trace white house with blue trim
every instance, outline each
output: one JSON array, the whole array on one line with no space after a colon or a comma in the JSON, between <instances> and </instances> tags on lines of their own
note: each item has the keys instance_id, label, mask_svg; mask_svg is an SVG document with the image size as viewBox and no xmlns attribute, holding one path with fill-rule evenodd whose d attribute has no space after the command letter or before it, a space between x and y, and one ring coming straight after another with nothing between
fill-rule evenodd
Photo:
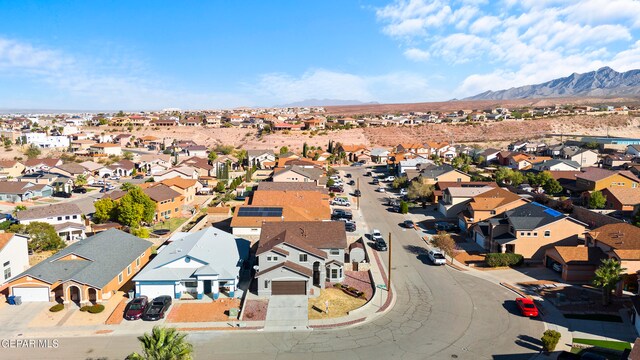
<instances>
[{"instance_id":1,"label":"white house with blue trim","mask_svg":"<svg viewBox=\"0 0 640 360\"><path fill-rule=\"evenodd\" d=\"M180 300L184 295L199 299L209 296L215 300L219 297L221 291L232 297L241 296L237 289L242 270L247 270L250 242L214 227L209 228L193 233L175 233L169 244L161 248L156 257L151 260L134 278L136 296L144 295L151 299L164 294Z\"/></svg>"}]
</instances>

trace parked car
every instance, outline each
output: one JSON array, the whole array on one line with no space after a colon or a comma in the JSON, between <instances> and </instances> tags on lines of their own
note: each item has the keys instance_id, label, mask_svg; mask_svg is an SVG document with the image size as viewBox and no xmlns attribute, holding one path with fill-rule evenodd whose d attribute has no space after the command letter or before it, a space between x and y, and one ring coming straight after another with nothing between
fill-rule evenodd
<instances>
[{"instance_id":1,"label":"parked car","mask_svg":"<svg viewBox=\"0 0 640 360\"><path fill-rule=\"evenodd\" d=\"M347 178L352 178L352 175L350 173L346 173L345 176Z\"/></svg>"},{"instance_id":2,"label":"parked car","mask_svg":"<svg viewBox=\"0 0 640 360\"><path fill-rule=\"evenodd\" d=\"M380 181L379 180L378 178L374 178L372 182L374 185L378 185Z\"/></svg>"},{"instance_id":3,"label":"parked car","mask_svg":"<svg viewBox=\"0 0 640 360\"><path fill-rule=\"evenodd\" d=\"M154 298L153 300L145 309L141 317L144 321L156 321L160 319L164 318L166 312L171 305L172 301L171 297L166 295L165 295Z\"/></svg>"},{"instance_id":4,"label":"parked car","mask_svg":"<svg viewBox=\"0 0 640 360\"><path fill-rule=\"evenodd\" d=\"M555 262L554 264L553 262L552 269L555 271L559 273L562 273L562 265L559 263Z\"/></svg>"},{"instance_id":5,"label":"parked car","mask_svg":"<svg viewBox=\"0 0 640 360\"><path fill-rule=\"evenodd\" d=\"M441 222L443 221L439 222L436 222L435 227L436 230L439 231L454 231L458 229L458 226L454 224L446 222Z\"/></svg>"},{"instance_id":6,"label":"parked car","mask_svg":"<svg viewBox=\"0 0 640 360\"><path fill-rule=\"evenodd\" d=\"M144 175L142 174L138 174L134 176L133 179L143 179L144 177Z\"/></svg>"},{"instance_id":7,"label":"parked car","mask_svg":"<svg viewBox=\"0 0 640 360\"><path fill-rule=\"evenodd\" d=\"M334 182L334 186L337 186L342 187L344 184L342 180L337 180L335 181Z\"/></svg>"},{"instance_id":8,"label":"parked car","mask_svg":"<svg viewBox=\"0 0 640 360\"><path fill-rule=\"evenodd\" d=\"M526 298L516 298L516 302L520 311L521 312L523 316L530 317L537 317L539 314L538 310L534 303L532 299Z\"/></svg>"},{"instance_id":9,"label":"parked car","mask_svg":"<svg viewBox=\"0 0 640 360\"><path fill-rule=\"evenodd\" d=\"M355 222L350 220L345 219L341 219L339 220L344 221L345 225L345 230L348 232L352 232L356 231L357 227Z\"/></svg>"},{"instance_id":10,"label":"parked car","mask_svg":"<svg viewBox=\"0 0 640 360\"><path fill-rule=\"evenodd\" d=\"M349 201L346 198L342 197L335 197L331 202L330 204L336 206L345 206L349 207L351 205Z\"/></svg>"},{"instance_id":11,"label":"parked car","mask_svg":"<svg viewBox=\"0 0 640 360\"><path fill-rule=\"evenodd\" d=\"M406 220L403 222L403 226L406 228L415 228L415 223L411 220Z\"/></svg>"},{"instance_id":12,"label":"parked car","mask_svg":"<svg viewBox=\"0 0 640 360\"><path fill-rule=\"evenodd\" d=\"M361 197L361 191L358 189L356 189L353 194L353 196L357 197Z\"/></svg>"},{"instance_id":13,"label":"parked car","mask_svg":"<svg viewBox=\"0 0 640 360\"><path fill-rule=\"evenodd\" d=\"M355 186L356 184L354 180L350 180L347 184L351 186Z\"/></svg>"},{"instance_id":14,"label":"parked car","mask_svg":"<svg viewBox=\"0 0 640 360\"><path fill-rule=\"evenodd\" d=\"M351 166L358 167L362 166L365 164L361 162L354 162L356 163L352 163Z\"/></svg>"},{"instance_id":15,"label":"parked car","mask_svg":"<svg viewBox=\"0 0 640 360\"><path fill-rule=\"evenodd\" d=\"M340 176L336 174L337 175L334 175L330 176L330 179L336 181L340 180Z\"/></svg>"},{"instance_id":16,"label":"parked car","mask_svg":"<svg viewBox=\"0 0 640 360\"><path fill-rule=\"evenodd\" d=\"M59 192L55 192L51 195L54 197L69 198L71 198L71 193L69 193L62 191L57 191Z\"/></svg>"},{"instance_id":17,"label":"parked car","mask_svg":"<svg viewBox=\"0 0 640 360\"><path fill-rule=\"evenodd\" d=\"M428 256L431 262L435 265L445 265L446 263L446 259L444 255L440 250L436 249L433 249L428 251Z\"/></svg>"},{"instance_id":18,"label":"parked car","mask_svg":"<svg viewBox=\"0 0 640 360\"><path fill-rule=\"evenodd\" d=\"M124 320L135 320L140 319L145 309L148 304L148 300L147 296L141 296L135 298L128 303L125 309L124 314Z\"/></svg>"},{"instance_id":19,"label":"parked car","mask_svg":"<svg viewBox=\"0 0 640 360\"><path fill-rule=\"evenodd\" d=\"M375 241L374 245L376 250L381 251L386 251L388 250L386 242L385 243L384 239L380 238L379 240Z\"/></svg>"},{"instance_id":20,"label":"parked car","mask_svg":"<svg viewBox=\"0 0 640 360\"><path fill-rule=\"evenodd\" d=\"M337 193L343 193L344 191L344 189L340 186L331 186L329 189L330 192Z\"/></svg>"},{"instance_id":21,"label":"parked car","mask_svg":"<svg viewBox=\"0 0 640 360\"><path fill-rule=\"evenodd\" d=\"M365 176L372 176L372 172L371 171L367 171L364 175Z\"/></svg>"},{"instance_id":22,"label":"parked car","mask_svg":"<svg viewBox=\"0 0 640 360\"><path fill-rule=\"evenodd\" d=\"M73 189L73 193L78 193L83 194L87 193L87 189L83 187L77 187Z\"/></svg>"},{"instance_id":23,"label":"parked car","mask_svg":"<svg viewBox=\"0 0 640 360\"><path fill-rule=\"evenodd\" d=\"M382 186L381 186L377 188L376 191L381 193L385 193L386 192L386 188Z\"/></svg>"},{"instance_id":24,"label":"parked car","mask_svg":"<svg viewBox=\"0 0 640 360\"><path fill-rule=\"evenodd\" d=\"M395 180L395 176L387 176L384 180L384 181L389 182L393 182Z\"/></svg>"},{"instance_id":25,"label":"parked car","mask_svg":"<svg viewBox=\"0 0 640 360\"><path fill-rule=\"evenodd\" d=\"M331 219L334 220L344 219L351 220L353 217L351 212L341 209L334 209L331 216Z\"/></svg>"},{"instance_id":26,"label":"parked car","mask_svg":"<svg viewBox=\"0 0 640 360\"><path fill-rule=\"evenodd\" d=\"M408 192L406 188L401 188L399 194L402 196L404 196L408 195Z\"/></svg>"},{"instance_id":27,"label":"parked car","mask_svg":"<svg viewBox=\"0 0 640 360\"><path fill-rule=\"evenodd\" d=\"M120 176L115 175L110 177L109 176L109 180L120 180Z\"/></svg>"}]
</instances>

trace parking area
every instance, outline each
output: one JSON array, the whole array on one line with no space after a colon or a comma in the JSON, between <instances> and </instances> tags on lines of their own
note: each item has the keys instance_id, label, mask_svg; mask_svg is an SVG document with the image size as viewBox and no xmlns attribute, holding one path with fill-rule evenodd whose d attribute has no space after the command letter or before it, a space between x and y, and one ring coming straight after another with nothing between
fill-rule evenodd
<instances>
[{"instance_id":1,"label":"parking area","mask_svg":"<svg viewBox=\"0 0 640 360\"><path fill-rule=\"evenodd\" d=\"M21 305L10 305L3 303L0 307L0 324L2 324L0 331L4 334L10 334L13 336L24 331L34 319L45 311L47 311L51 305L50 303L40 302L34 302L26 303L26 302Z\"/></svg>"}]
</instances>

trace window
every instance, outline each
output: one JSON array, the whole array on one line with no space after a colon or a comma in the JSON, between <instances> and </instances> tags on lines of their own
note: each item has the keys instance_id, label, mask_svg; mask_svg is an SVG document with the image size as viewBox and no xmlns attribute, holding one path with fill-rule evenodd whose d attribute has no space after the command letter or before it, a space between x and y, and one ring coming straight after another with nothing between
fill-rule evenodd
<instances>
[{"instance_id":1,"label":"window","mask_svg":"<svg viewBox=\"0 0 640 360\"><path fill-rule=\"evenodd\" d=\"M299 262L307 262L308 260L308 258L307 254L299 254Z\"/></svg>"},{"instance_id":2,"label":"window","mask_svg":"<svg viewBox=\"0 0 640 360\"><path fill-rule=\"evenodd\" d=\"M4 279L6 280L11 277L11 270L12 269L8 268L4 270Z\"/></svg>"},{"instance_id":3,"label":"window","mask_svg":"<svg viewBox=\"0 0 640 360\"><path fill-rule=\"evenodd\" d=\"M65 220L69 220L70 218L71 217L67 215L66 217L65 215Z\"/></svg>"},{"instance_id":4,"label":"window","mask_svg":"<svg viewBox=\"0 0 640 360\"><path fill-rule=\"evenodd\" d=\"M637 187L637 183L632 183L632 188L636 188Z\"/></svg>"},{"instance_id":5,"label":"window","mask_svg":"<svg viewBox=\"0 0 640 360\"><path fill-rule=\"evenodd\" d=\"M525 232L520 232L520 236L525 236Z\"/></svg>"},{"instance_id":6,"label":"window","mask_svg":"<svg viewBox=\"0 0 640 360\"><path fill-rule=\"evenodd\" d=\"M139 256L136 260L136 266L140 266L140 258Z\"/></svg>"},{"instance_id":7,"label":"window","mask_svg":"<svg viewBox=\"0 0 640 360\"><path fill-rule=\"evenodd\" d=\"M57 217L57 218L58 221L62 221L63 218L61 217Z\"/></svg>"},{"instance_id":8,"label":"window","mask_svg":"<svg viewBox=\"0 0 640 360\"><path fill-rule=\"evenodd\" d=\"M77 219L78 217L78 215L73 215L72 217L73 219Z\"/></svg>"},{"instance_id":9,"label":"window","mask_svg":"<svg viewBox=\"0 0 640 360\"><path fill-rule=\"evenodd\" d=\"M496 213L496 211L495 210L491 210L490 213L490 215L495 215Z\"/></svg>"},{"instance_id":10,"label":"window","mask_svg":"<svg viewBox=\"0 0 640 360\"><path fill-rule=\"evenodd\" d=\"M131 271L132 271L131 265L130 264L127 268L127 275L131 275Z\"/></svg>"},{"instance_id":11,"label":"window","mask_svg":"<svg viewBox=\"0 0 640 360\"><path fill-rule=\"evenodd\" d=\"M173 211L177 213L178 212L178 208L174 208L176 209Z\"/></svg>"},{"instance_id":12,"label":"window","mask_svg":"<svg viewBox=\"0 0 640 360\"><path fill-rule=\"evenodd\" d=\"M190 287L192 288L197 287L197 282L195 281L187 281L189 282L185 282L184 285L186 287Z\"/></svg>"},{"instance_id":13,"label":"window","mask_svg":"<svg viewBox=\"0 0 640 360\"><path fill-rule=\"evenodd\" d=\"M264 283L264 288L268 288L269 284L269 280L265 280Z\"/></svg>"},{"instance_id":14,"label":"window","mask_svg":"<svg viewBox=\"0 0 640 360\"><path fill-rule=\"evenodd\" d=\"M270 262L274 262L278 260L278 257L276 256L267 256L267 261Z\"/></svg>"},{"instance_id":15,"label":"window","mask_svg":"<svg viewBox=\"0 0 640 360\"><path fill-rule=\"evenodd\" d=\"M538 235L537 231L536 233L535 231L533 234L534 237L537 237Z\"/></svg>"},{"instance_id":16,"label":"window","mask_svg":"<svg viewBox=\"0 0 640 360\"><path fill-rule=\"evenodd\" d=\"M331 269L331 278L335 279L338 278L338 269Z\"/></svg>"},{"instance_id":17,"label":"window","mask_svg":"<svg viewBox=\"0 0 640 360\"><path fill-rule=\"evenodd\" d=\"M544 233L544 237L549 237L551 234L550 230L546 230Z\"/></svg>"},{"instance_id":18,"label":"window","mask_svg":"<svg viewBox=\"0 0 640 360\"><path fill-rule=\"evenodd\" d=\"M343 270L341 267L339 270L339 277L342 278L343 274Z\"/></svg>"},{"instance_id":19,"label":"window","mask_svg":"<svg viewBox=\"0 0 640 360\"><path fill-rule=\"evenodd\" d=\"M530 237L531 236L531 232L527 232L527 236Z\"/></svg>"},{"instance_id":20,"label":"window","mask_svg":"<svg viewBox=\"0 0 640 360\"><path fill-rule=\"evenodd\" d=\"M340 251L337 249L331 249L330 251L330 255L332 255L336 256L340 254Z\"/></svg>"},{"instance_id":21,"label":"window","mask_svg":"<svg viewBox=\"0 0 640 360\"><path fill-rule=\"evenodd\" d=\"M8 261L4 263L3 266L6 267L10 265L10 261Z\"/></svg>"},{"instance_id":22,"label":"window","mask_svg":"<svg viewBox=\"0 0 640 360\"><path fill-rule=\"evenodd\" d=\"M123 272L119 273L118 278L118 282L121 283L123 282L123 273L121 273Z\"/></svg>"}]
</instances>

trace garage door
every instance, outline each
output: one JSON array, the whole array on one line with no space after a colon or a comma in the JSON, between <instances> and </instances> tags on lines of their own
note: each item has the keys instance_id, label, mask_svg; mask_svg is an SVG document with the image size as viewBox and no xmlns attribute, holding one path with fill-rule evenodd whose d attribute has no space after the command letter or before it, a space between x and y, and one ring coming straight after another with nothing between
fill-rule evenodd
<instances>
[{"instance_id":1,"label":"garage door","mask_svg":"<svg viewBox=\"0 0 640 360\"><path fill-rule=\"evenodd\" d=\"M171 296L171 298L175 298L174 288L174 284L160 285L144 285L144 284L140 286L140 295L148 296L149 301L159 296L166 295Z\"/></svg>"},{"instance_id":2,"label":"garage door","mask_svg":"<svg viewBox=\"0 0 640 360\"><path fill-rule=\"evenodd\" d=\"M50 292L48 287L13 287L13 295L17 296L21 296L21 300L24 302L49 302L49 292Z\"/></svg>"},{"instance_id":3,"label":"garage door","mask_svg":"<svg viewBox=\"0 0 640 360\"><path fill-rule=\"evenodd\" d=\"M306 295L306 281L272 281L272 295Z\"/></svg>"}]
</instances>

